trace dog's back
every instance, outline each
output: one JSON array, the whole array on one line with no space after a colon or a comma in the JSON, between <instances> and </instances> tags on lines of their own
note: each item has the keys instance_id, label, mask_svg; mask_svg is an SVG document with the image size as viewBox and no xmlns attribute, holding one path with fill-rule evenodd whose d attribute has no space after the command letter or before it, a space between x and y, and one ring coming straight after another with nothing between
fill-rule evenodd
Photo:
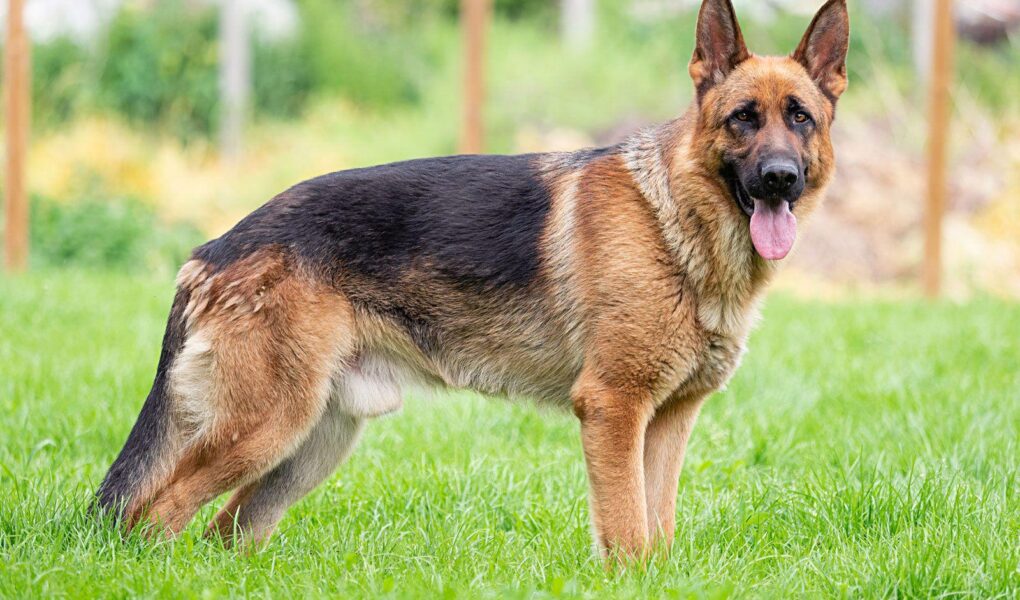
<instances>
[{"instance_id":1,"label":"dog's back","mask_svg":"<svg viewBox=\"0 0 1020 600\"><path fill-rule=\"evenodd\" d=\"M302 183L286 191L238 223L230 232L196 250L195 257L218 270L266 246L279 246L338 283L349 277L391 282L415 269L468 287L528 286L538 274L537 246L552 201L537 166L538 155L517 156L457 156L414 160L329 174Z\"/></svg>"}]
</instances>

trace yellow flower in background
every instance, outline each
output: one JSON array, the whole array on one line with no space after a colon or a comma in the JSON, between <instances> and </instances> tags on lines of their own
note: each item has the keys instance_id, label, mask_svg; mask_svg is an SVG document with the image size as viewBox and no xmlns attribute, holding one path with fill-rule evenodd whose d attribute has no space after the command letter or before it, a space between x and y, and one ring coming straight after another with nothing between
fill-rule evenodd
<instances>
[{"instance_id":1,"label":"yellow flower in background","mask_svg":"<svg viewBox=\"0 0 1020 600\"><path fill-rule=\"evenodd\" d=\"M29 179L32 191L60 202L69 202L88 196L110 196L135 199L145 202L152 201L157 195L156 181L151 164L152 144L141 135L114 121L100 118L88 118L80 120L61 130L35 140L31 149L29 163Z\"/></svg>"},{"instance_id":2,"label":"yellow flower in background","mask_svg":"<svg viewBox=\"0 0 1020 600\"><path fill-rule=\"evenodd\" d=\"M133 129L113 119L98 117L80 119L55 132L41 134L33 140L29 165L30 191L58 202L71 203L81 200L132 200L152 206L163 220L171 222L184 221L194 224L210 236L221 234L246 214L278 193L307 178L351 166L350 145L341 142L356 136L363 143L367 135L360 131L352 132L350 123L356 116L345 106L335 106L314 112L303 122L286 124L268 123L250 127L244 155L240 161L228 164L219 159L214 142L181 144L176 138Z\"/></svg>"}]
</instances>

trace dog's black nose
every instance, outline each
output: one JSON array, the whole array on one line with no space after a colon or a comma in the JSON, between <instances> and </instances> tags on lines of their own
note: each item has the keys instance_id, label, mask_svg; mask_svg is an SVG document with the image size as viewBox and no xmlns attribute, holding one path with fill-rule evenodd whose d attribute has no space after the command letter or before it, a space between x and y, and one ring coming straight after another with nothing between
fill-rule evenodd
<instances>
[{"instance_id":1,"label":"dog's black nose","mask_svg":"<svg viewBox=\"0 0 1020 600\"><path fill-rule=\"evenodd\" d=\"M766 193L771 194L782 194L787 192L798 182L799 176L799 169L795 163L785 160L774 160L762 165L761 176Z\"/></svg>"}]
</instances>

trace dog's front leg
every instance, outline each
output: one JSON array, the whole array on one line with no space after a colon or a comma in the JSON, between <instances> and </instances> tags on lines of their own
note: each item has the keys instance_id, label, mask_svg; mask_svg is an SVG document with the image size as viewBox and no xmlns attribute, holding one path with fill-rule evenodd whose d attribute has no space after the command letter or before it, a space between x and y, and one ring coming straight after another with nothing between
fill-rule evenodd
<instances>
[{"instance_id":1,"label":"dog's front leg","mask_svg":"<svg viewBox=\"0 0 1020 600\"><path fill-rule=\"evenodd\" d=\"M590 486L590 505L594 538L601 555L617 558L636 558L644 556L648 542L648 532L644 472L644 436L652 405L641 393L629 392L597 383L582 381L575 391L574 400L575 411L581 422L581 434Z\"/></svg>"},{"instance_id":2,"label":"dog's front leg","mask_svg":"<svg viewBox=\"0 0 1020 600\"><path fill-rule=\"evenodd\" d=\"M644 468L648 509L649 540L652 545L660 545L668 549L673 543L675 528L675 514L679 480L688 441L705 395L690 397L673 397L656 411L646 431L644 443Z\"/></svg>"}]
</instances>

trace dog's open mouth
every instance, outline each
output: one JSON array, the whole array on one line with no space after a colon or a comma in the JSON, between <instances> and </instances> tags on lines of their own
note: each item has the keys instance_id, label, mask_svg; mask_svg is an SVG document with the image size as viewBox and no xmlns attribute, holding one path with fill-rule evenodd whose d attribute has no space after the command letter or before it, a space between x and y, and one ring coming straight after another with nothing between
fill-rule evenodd
<instances>
[{"instance_id":1,"label":"dog's open mouth","mask_svg":"<svg viewBox=\"0 0 1020 600\"><path fill-rule=\"evenodd\" d=\"M740 209L746 213L749 217L753 216L755 209L755 205L754 201L741 182L739 178L731 168L726 168L723 173L723 176L729 184L730 190L735 202Z\"/></svg>"},{"instance_id":2,"label":"dog's open mouth","mask_svg":"<svg viewBox=\"0 0 1020 600\"><path fill-rule=\"evenodd\" d=\"M761 199L752 197L738 177L731 169L726 169L724 176L730 186L732 195L738 207L750 217L750 236L755 249L762 258L772 261L784 259L791 251L796 238L797 221L791 210L791 203L784 200Z\"/></svg>"}]
</instances>

